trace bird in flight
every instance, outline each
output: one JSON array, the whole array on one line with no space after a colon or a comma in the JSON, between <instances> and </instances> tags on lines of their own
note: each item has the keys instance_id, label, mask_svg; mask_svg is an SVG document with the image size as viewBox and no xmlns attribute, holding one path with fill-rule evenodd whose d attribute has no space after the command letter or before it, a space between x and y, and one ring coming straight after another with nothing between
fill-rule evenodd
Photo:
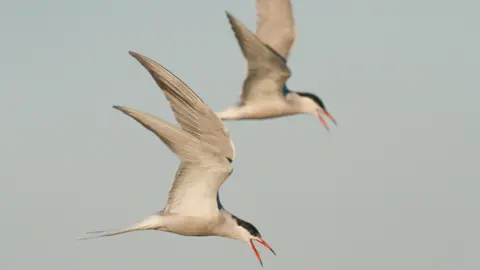
<instances>
[{"instance_id":1,"label":"bird in flight","mask_svg":"<svg viewBox=\"0 0 480 270\"><path fill-rule=\"evenodd\" d=\"M323 116L327 117L336 125L335 120L327 110L322 100L314 93L292 91L285 85L290 76L291 72L287 65L287 59L295 38L295 28L291 4L290 0L256 0L257 18L256 34L253 33L230 13L226 12L227 17L245 58L247 62L248 71L243 83L243 89L240 97L240 101L216 114L223 120L262 119L274 118L299 114L314 114L328 131L328 126Z\"/></svg>"},{"instance_id":2,"label":"bird in flight","mask_svg":"<svg viewBox=\"0 0 480 270\"><path fill-rule=\"evenodd\" d=\"M141 230L155 230L164 231L186 236L219 236L239 240L250 244L259 261L263 265L261 257L255 246L253 240L259 242L275 254L272 248L263 240L261 235L255 226L227 211L220 203L219 188L233 171L231 164L235 156L235 151L233 143L223 123L207 105L183 82L168 70L154 61L140 54L133 52L128 52L147 69L157 84L163 91L180 125L180 128L154 116L137 110L122 106L112 106L129 116L152 132L166 144L168 148L178 156L181 162L170 190L166 204L163 210L157 212L137 223L121 229L88 232L94 236L79 238L82 240L116 235Z\"/></svg>"}]
</instances>

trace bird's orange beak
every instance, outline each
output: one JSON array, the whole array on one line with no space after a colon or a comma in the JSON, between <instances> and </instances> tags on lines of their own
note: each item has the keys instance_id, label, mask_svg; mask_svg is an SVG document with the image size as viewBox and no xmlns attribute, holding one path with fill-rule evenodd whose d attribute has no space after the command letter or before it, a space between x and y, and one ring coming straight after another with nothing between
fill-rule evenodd
<instances>
[{"instance_id":1,"label":"bird's orange beak","mask_svg":"<svg viewBox=\"0 0 480 270\"><path fill-rule=\"evenodd\" d=\"M267 248L275 255L277 255L276 254L273 249L269 246L269 244L264 241L260 239L251 239L250 242L251 246L257 257L261 265L263 266L263 263L260 255L258 251L253 243L253 240L255 240L263 245Z\"/></svg>"},{"instance_id":2,"label":"bird's orange beak","mask_svg":"<svg viewBox=\"0 0 480 270\"><path fill-rule=\"evenodd\" d=\"M316 115L317 117L321 122L324 127L329 131L329 129L325 120L322 116L321 113L325 114L335 125L337 125L336 121L330 113L324 110L320 111L322 112L318 111Z\"/></svg>"}]
</instances>

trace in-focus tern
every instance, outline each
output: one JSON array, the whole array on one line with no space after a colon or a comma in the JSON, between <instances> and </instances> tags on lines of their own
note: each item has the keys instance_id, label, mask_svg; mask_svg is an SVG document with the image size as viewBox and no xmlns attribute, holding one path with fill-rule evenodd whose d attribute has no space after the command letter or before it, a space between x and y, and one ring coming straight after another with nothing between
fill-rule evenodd
<instances>
[{"instance_id":1,"label":"in-focus tern","mask_svg":"<svg viewBox=\"0 0 480 270\"><path fill-rule=\"evenodd\" d=\"M244 25L228 12L226 14L243 54L246 59L248 68L247 76L244 81L240 101L221 112L216 113L223 120L260 119L266 119L299 114L314 114L328 131L328 126L322 115L326 116L336 125L335 120L327 110L322 100L316 95L312 93L291 91L285 84L292 74L287 65L287 59L295 38L295 28L291 4L290 0L256 0L257 18L256 35L247 29Z\"/></svg>"},{"instance_id":2,"label":"in-focus tern","mask_svg":"<svg viewBox=\"0 0 480 270\"><path fill-rule=\"evenodd\" d=\"M131 226L122 229L88 232L96 235L79 239L88 239L116 235L139 230L159 230L187 236L219 236L239 240L250 244L259 261L263 265L260 255L253 243L253 239L262 244L275 254L272 248L263 240L261 235L254 225L233 215L224 208L220 201L219 188L233 171L231 164L235 156L235 151L233 143L221 120L214 113L189 87L173 74L161 65L150 59L137 53L128 52L147 69L158 85L163 91L181 127L180 128L154 116L131 108L120 106L113 106L118 110L133 118L160 138L181 160L164 209Z\"/></svg>"}]
</instances>

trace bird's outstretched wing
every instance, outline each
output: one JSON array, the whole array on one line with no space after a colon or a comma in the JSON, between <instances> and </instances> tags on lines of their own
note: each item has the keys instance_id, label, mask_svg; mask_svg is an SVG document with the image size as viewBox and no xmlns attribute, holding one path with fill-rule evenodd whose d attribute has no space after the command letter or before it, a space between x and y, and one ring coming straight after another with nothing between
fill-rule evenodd
<instances>
[{"instance_id":1,"label":"bird's outstretched wing","mask_svg":"<svg viewBox=\"0 0 480 270\"><path fill-rule=\"evenodd\" d=\"M120 106L114 106L114 108L119 110L131 117L151 131L165 143L171 151L175 152L182 162L177 172L175 179L169 192L168 199L164 212L167 214L179 214L187 216L208 216L214 214L218 211L217 200L217 193L219 188L232 172L232 168L230 163L225 156L216 149L207 143L196 138L190 134L171 124L152 115L129 108Z\"/></svg>"},{"instance_id":2,"label":"bird's outstretched wing","mask_svg":"<svg viewBox=\"0 0 480 270\"><path fill-rule=\"evenodd\" d=\"M291 1L289 0L256 0L257 20L256 34L258 38L268 45L282 56L286 62L288 56L295 39L296 34Z\"/></svg>"},{"instance_id":3,"label":"bird's outstretched wing","mask_svg":"<svg viewBox=\"0 0 480 270\"><path fill-rule=\"evenodd\" d=\"M147 69L157 84L163 91L174 113L176 118L183 130L200 140L205 142L218 149L223 155L231 160L235 159L235 149L227 130L224 128L223 123L211 109L203 102L201 98L190 89L185 83L164 67L146 56L130 51L129 54L139 61L141 65Z\"/></svg>"},{"instance_id":4,"label":"bird's outstretched wing","mask_svg":"<svg viewBox=\"0 0 480 270\"><path fill-rule=\"evenodd\" d=\"M257 36L248 29L230 13L226 12L228 18L248 65L248 74L244 81L241 99L244 103L254 102L263 100L280 99L284 98L282 91L286 81L290 76L290 71L283 60L280 55L267 45L262 42Z\"/></svg>"}]
</instances>

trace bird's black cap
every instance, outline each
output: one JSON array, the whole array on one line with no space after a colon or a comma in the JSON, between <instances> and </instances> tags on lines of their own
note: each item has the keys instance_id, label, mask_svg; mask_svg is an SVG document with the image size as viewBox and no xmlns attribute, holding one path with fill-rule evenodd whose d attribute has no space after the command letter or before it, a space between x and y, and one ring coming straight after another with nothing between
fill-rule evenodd
<instances>
[{"instance_id":1,"label":"bird's black cap","mask_svg":"<svg viewBox=\"0 0 480 270\"><path fill-rule=\"evenodd\" d=\"M326 111L326 108L322 100L316 95L311 93L305 92L296 92L299 96L310 98L312 100L319 106L324 110Z\"/></svg>"},{"instance_id":2,"label":"bird's black cap","mask_svg":"<svg viewBox=\"0 0 480 270\"><path fill-rule=\"evenodd\" d=\"M260 233L254 225L244 220L243 220L232 214L232 218L237 222L237 225L242 227L246 229L252 236L257 237L261 239L262 238Z\"/></svg>"}]
</instances>

